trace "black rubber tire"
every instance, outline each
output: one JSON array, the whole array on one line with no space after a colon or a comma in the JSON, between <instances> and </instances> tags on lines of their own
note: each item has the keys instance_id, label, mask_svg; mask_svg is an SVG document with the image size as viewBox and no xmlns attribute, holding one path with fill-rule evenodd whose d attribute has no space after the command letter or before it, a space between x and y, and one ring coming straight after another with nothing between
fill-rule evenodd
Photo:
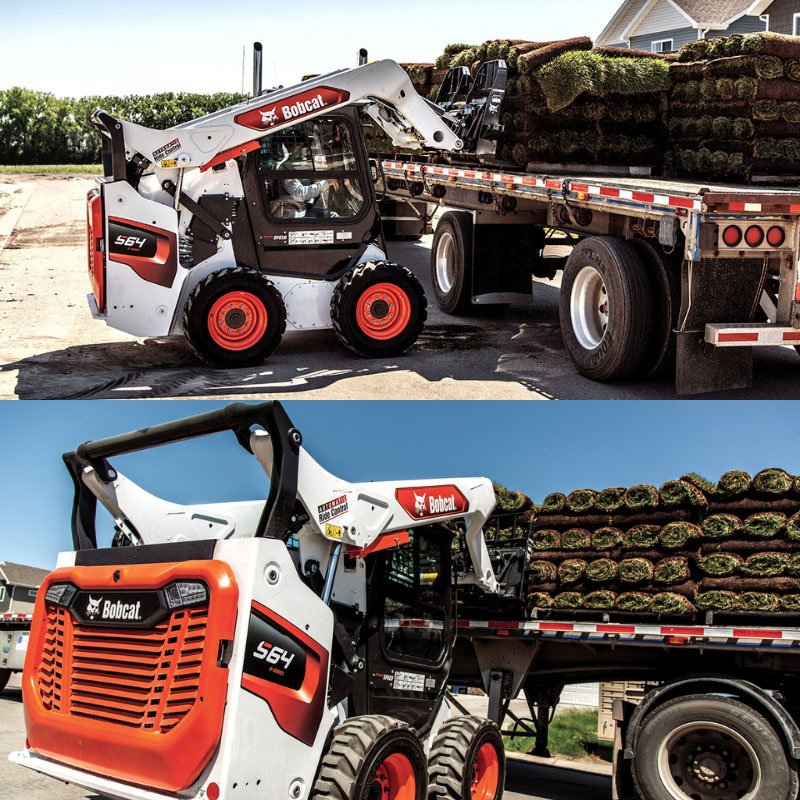
<instances>
[{"instance_id":1,"label":"black rubber tire","mask_svg":"<svg viewBox=\"0 0 800 800\"><path fill-rule=\"evenodd\" d=\"M562 338L571 358L581 374L598 381L626 378L634 375L642 364L650 338L653 322L653 308L652 291L644 265L632 245L619 238L603 236L586 238L573 248L564 270L559 301L559 313ZM583 346L573 329L571 315L571 295L574 283L583 268L588 266L593 267L603 280L608 304L608 320L605 332L597 345L591 348Z\"/></svg>"},{"instance_id":2,"label":"black rubber tire","mask_svg":"<svg viewBox=\"0 0 800 800\"><path fill-rule=\"evenodd\" d=\"M254 270L238 267L224 269L210 275L199 283L190 294L184 310L183 323L185 337L196 354L205 362L215 367L226 368L253 366L262 363L274 350L280 342L286 327L286 310L282 297L272 282L263 274ZM232 291L244 291L253 295L263 303L267 313L267 325L263 335L252 346L242 350L230 350L214 341L208 329L208 315L217 299Z\"/></svg>"},{"instance_id":3,"label":"black rubber tire","mask_svg":"<svg viewBox=\"0 0 800 800\"><path fill-rule=\"evenodd\" d=\"M675 269L660 249L651 241L636 237L631 242L638 252L650 279L653 302L653 324L650 337L640 370L640 377L660 376L674 373L676 357L676 337L674 332L677 324L680 307L680 299L678 279Z\"/></svg>"},{"instance_id":4,"label":"black rubber tire","mask_svg":"<svg viewBox=\"0 0 800 800\"><path fill-rule=\"evenodd\" d=\"M689 723L716 722L739 734L752 748L761 769L761 783L752 800L794 800L797 790L797 779L795 769L788 761L782 741L773 727L761 714L738 700L716 696L698 694L673 699L656 708L643 721L632 766L634 783L643 800L675 800L674 796L664 784L659 774L658 755L661 745L679 726ZM713 795L720 800L738 800L734 786L730 792L717 788ZM691 800L694 787L688 783L686 800Z\"/></svg>"},{"instance_id":5,"label":"black rubber tire","mask_svg":"<svg viewBox=\"0 0 800 800\"><path fill-rule=\"evenodd\" d=\"M335 334L344 345L357 354L364 357L379 357L401 355L415 343L423 328L427 317L427 301L422 286L410 270L393 262L379 261L359 265L342 277L335 289L331 301L331 321ZM359 298L373 286L382 283L391 283L404 292L409 301L410 311L407 323L391 339L373 339L359 327L357 319Z\"/></svg>"},{"instance_id":6,"label":"black rubber tire","mask_svg":"<svg viewBox=\"0 0 800 800\"><path fill-rule=\"evenodd\" d=\"M431 248L431 280L437 305L446 314L460 314L473 309L472 302L473 226L472 215L466 212L451 212L443 214L437 224ZM444 291L437 280L436 267L437 254L446 235L451 238L454 246L454 279L449 291Z\"/></svg>"},{"instance_id":7,"label":"black rubber tire","mask_svg":"<svg viewBox=\"0 0 800 800\"><path fill-rule=\"evenodd\" d=\"M375 777L376 770L386 758L396 753L406 756L413 771L415 782L414 800L425 800L428 784L427 765L424 750L414 730L401 721L383 715L365 715L351 718L335 728L310 795L311 800L369 800Z\"/></svg>"},{"instance_id":8,"label":"black rubber tire","mask_svg":"<svg viewBox=\"0 0 800 800\"><path fill-rule=\"evenodd\" d=\"M496 790L491 800L499 800L503 793L505 778L505 753L502 736L494 721L473 716L462 716L449 719L442 725L431 746L428 761L429 783L428 800L472 800L473 780L475 776L474 767L478 752L486 743L491 744L496 752L499 770Z\"/></svg>"},{"instance_id":9,"label":"black rubber tire","mask_svg":"<svg viewBox=\"0 0 800 800\"><path fill-rule=\"evenodd\" d=\"M11 669L0 669L0 692L2 692L8 683L11 676Z\"/></svg>"}]
</instances>

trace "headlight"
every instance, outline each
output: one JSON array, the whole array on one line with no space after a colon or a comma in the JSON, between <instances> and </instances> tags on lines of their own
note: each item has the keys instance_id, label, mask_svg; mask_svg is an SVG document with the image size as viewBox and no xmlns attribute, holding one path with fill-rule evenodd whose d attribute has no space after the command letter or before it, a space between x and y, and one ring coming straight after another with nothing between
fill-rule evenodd
<instances>
[{"instance_id":1,"label":"headlight","mask_svg":"<svg viewBox=\"0 0 800 800\"><path fill-rule=\"evenodd\" d=\"M203 583L191 581L180 581L171 584L164 588L165 594L168 606L172 610L182 607L208 603L208 590Z\"/></svg>"},{"instance_id":2,"label":"headlight","mask_svg":"<svg viewBox=\"0 0 800 800\"><path fill-rule=\"evenodd\" d=\"M64 584L54 584L49 587L45 595L45 600L64 607L68 607L77 591L76 587L71 584L66 583Z\"/></svg>"}]
</instances>

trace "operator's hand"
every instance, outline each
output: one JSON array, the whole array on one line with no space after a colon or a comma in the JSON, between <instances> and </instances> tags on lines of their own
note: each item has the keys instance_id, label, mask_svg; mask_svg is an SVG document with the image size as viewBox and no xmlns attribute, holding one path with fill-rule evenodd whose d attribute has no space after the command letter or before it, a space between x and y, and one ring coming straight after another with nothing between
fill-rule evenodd
<instances>
[{"instance_id":1,"label":"operator's hand","mask_svg":"<svg viewBox=\"0 0 800 800\"><path fill-rule=\"evenodd\" d=\"M329 179L327 182L330 187L333 191L338 191L339 189L339 181L336 179Z\"/></svg>"}]
</instances>

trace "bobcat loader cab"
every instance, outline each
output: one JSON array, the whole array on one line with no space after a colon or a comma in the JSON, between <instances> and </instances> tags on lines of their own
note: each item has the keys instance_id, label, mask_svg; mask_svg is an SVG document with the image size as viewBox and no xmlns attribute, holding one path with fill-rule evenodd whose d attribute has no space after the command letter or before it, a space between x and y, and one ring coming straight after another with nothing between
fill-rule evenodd
<instances>
[{"instance_id":1,"label":"bobcat loader cab","mask_svg":"<svg viewBox=\"0 0 800 800\"><path fill-rule=\"evenodd\" d=\"M445 693L454 639L450 534L441 522L463 518L478 583L490 592L498 588L481 530L496 501L487 478L348 483L323 470L302 446L302 438L279 404L239 405L83 445L63 456L75 485L72 525L74 551L59 554L57 569L46 578L38 595L23 681L27 739L25 749L9 756L16 763L117 800L309 798L424 800L430 790L453 800L499 800L504 771L502 740L494 723L474 717L452 717ZM269 478L268 500L183 506L155 497L112 468L109 457L227 430L257 459ZM113 516L115 533L112 547L99 549L95 519L98 501Z\"/></svg>"},{"instance_id":2,"label":"bobcat loader cab","mask_svg":"<svg viewBox=\"0 0 800 800\"><path fill-rule=\"evenodd\" d=\"M365 357L395 355L408 349L418 337L427 315L423 288L408 269L388 261L361 126L361 115L368 115L403 148L458 151L463 145L444 112L418 95L403 69L393 61L380 61L314 78L288 88L269 91L243 103L166 130L151 129L96 111L90 119L103 138L105 176L88 195L88 258L92 292L88 299L93 315L114 327L140 337L183 333L200 357L218 367L258 364L274 350L285 332L332 328L346 346Z\"/></svg>"}]
</instances>

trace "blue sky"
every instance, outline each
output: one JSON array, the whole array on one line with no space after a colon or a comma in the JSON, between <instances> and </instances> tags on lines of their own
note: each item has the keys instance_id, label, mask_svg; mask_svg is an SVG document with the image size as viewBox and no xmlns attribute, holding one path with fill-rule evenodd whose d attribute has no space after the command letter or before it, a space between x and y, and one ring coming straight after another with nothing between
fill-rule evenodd
<instances>
[{"instance_id":1,"label":"blue sky","mask_svg":"<svg viewBox=\"0 0 800 800\"><path fill-rule=\"evenodd\" d=\"M633 401L536 403L532 402L354 402L296 401L284 403L312 455L330 471L348 480L381 480L484 475L524 491L539 502L548 492L650 483L657 485L693 470L715 480L727 469L739 468L754 473L768 466L780 466L794 474L800 473L800 456L794 435L800 416L798 402L681 402ZM220 407L225 403L194 401L33 401L0 404L0 441L4 445L0 468L0 506L3 510L0 558L47 568L54 566L57 551L72 549L69 528L72 488L60 454L87 439L94 439ZM228 434L120 458L114 464L146 488L175 502L207 502L264 497L265 479L253 459Z\"/></svg>"},{"instance_id":2,"label":"blue sky","mask_svg":"<svg viewBox=\"0 0 800 800\"><path fill-rule=\"evenodd\" d=\"M251 86L251 43L259 39L264 45L264 86L295 83L305 73L317 73L354 65L358 48L367 47L371 58L392 58L399 61L431 61L451 42L479 43L492 37L544 40L584 35L596 37L613 14L621 0L473 0L337 0L305 0L301 2L269 0L173 0L168 3L145 0L124 4L118 0L82 0L78 3L61 0L0 0L0 89L19 86L66 96L143 93L162 91L240 91L242 84L242 47L246 44L245 85Z\"/></svg>"}]
</instances>

